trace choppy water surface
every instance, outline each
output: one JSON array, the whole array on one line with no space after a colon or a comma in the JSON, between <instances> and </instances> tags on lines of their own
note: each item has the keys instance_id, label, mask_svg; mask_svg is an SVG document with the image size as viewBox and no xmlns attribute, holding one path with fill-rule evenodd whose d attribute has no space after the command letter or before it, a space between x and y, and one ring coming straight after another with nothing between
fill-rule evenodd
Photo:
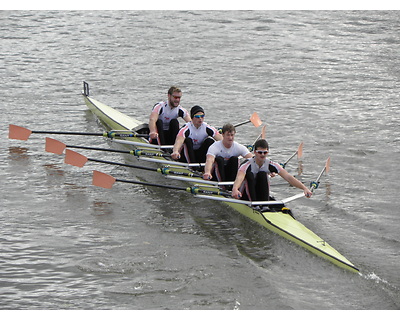
<instances>
[{"instance_id":1,"label":"choppy water surface","mask_svg":"<svg viewBox=\"0 0 400 320\"><path fill-rule=\"evenodd\" d=\"M1 240L0 279L1 309L362 309L400 309L398 206L399 174L399 99L400 13L396 11L329 11L199 11L195 12L157 11L73 11L63 12L35 11L1 11L0 16L0 74L2 98L0 177L3 187L0 211ZM346 272L251 222L224 206L196 199L187 194L134 186L117 186L109 191L91 186L91 170L99 169L121 177L138 178L161 183L173 183L153 173L94 164L81 169L65 165L62 157L44 152L44 136L34 135L26 142L7 139L9 123L39 130L100 131L99 127L80 97L83 79L90 83L92 97L146 122L152 105L165 98L168 87L177 83L184 91L182 104L188 108L197 103L205 107L208 123L218 126L227 121L239 123L256 110L265 122L273 160L284 161L304 140L303 179L308 182L317 176L328 156L332 156L331 171L312 200L302 199L292 203L293 210L300 221L327 241L360 268L361 275ZM62 137L57 138L67 143L104 147L109 145L105 140L94 137ZM247 124L238 128L237 141L250 144L260 131ZM116 161L129 160L118 154L84 153L89 156ZM284 186L275 186L277 196L288 196L297 191ZM292 161L287 169L296 174L297 162Z\"/></svg>"}]
</instances>

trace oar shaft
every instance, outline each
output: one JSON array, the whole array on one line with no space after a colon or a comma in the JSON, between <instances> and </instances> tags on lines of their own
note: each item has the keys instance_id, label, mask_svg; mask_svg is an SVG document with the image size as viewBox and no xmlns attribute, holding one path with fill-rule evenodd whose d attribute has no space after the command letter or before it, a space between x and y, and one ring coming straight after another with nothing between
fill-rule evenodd
<instances>
[{"instance_id":1,"label":"oar shaft","mask_svg":"<svg viewBox=\"0 0 400 320\"><path fill-rule=\"evenodd\" d=\"M285 167L291 159L292 159L296 156L297 152L297 151L293 153L282 165L283 168L285 168Z\"/></svg>"},{"instance_id":2,"label":"oar shaft","mask_svg":"<svg viewBox=\"0 0 400 320\"><path fill-rule=\"evenodd\" d=\"M95 147L80 146L72 145L66 145L67 148L72 148L90 150L101 151L112 152L130 154L134 154L134 151L123 150L111 149Z\"/></svg>"},{"instance_id":3,"label":"oar shaft","mask_svg":"<svg viewBox=\"0 0 400 320\"><path fill-rule=\"evenodd\" d=\"M311 184L310 191L312 192L316 189L318 188L320 180L323 174L326 170L326 167L324 167L324 168L321 172L316 180L317 181L312 182Z\"/></svg>"},{"instance_id":4,"label":"oar shaft","mask_svg":"<svg viewBox=\"0 0 400 320\"><path fill-rule=\"evenodd\" d=\"M146 170L156 172L160 169L148 167L135 165L123 163L114 162L112 161L103 160L97 159L89 158L86 160L94 162L107 164L114 165L122 166L127 167L138 169Z\"/></svg>"},{"instance_id":5,"label":"oar shaft","mask_svg":"<svg viewBox=\"0 0 400 320\"><path fill-rule=\"evenodd\" d=\"M157 156L159 157L170 156L170 154L164 153L150 152L146 152L139 150L129 150L131 151L125 150L111 149L95 147L80 146L72 145L66 145L67 148L72 148L89 150L102 151L119 153L130 154L137 156Z\"/></svg>"},{"instance_id":6,"label":"oar shaft","mask_svg":"<svg viewBox=\"0 0 400 320\"><path fill-rule=\"evenodd\" d=\"M61 131L45 131L33 130L32 133L43 134L56 134L67 135L86 136L101 136L105 135L103 133L95 132L79 132Z\"/></svg>"},{"instance_id":7,"label":"oar shaft","mask_svg":"<svg viewBox=\"0 0 400 320\"><path fill-rule=\"evenodd\" d=\"M251 120L247 120L245 121L244 121L240 123L234 125L235 129L237 127L248 123L252 121Z\"/></svg>"},{"instance_id":8,"label":"oar shaft","mask_svg":"<svg viewBox=\"0 0 400 320\"><path fill-rule=\"evenodd\" d=\"M170 168L153 168L149 167L130 164L116 162L98 159L91 158L87 158L88 161L113 165L128 167L136 169L148 170L149 171L163 173L161 174L167 175L172 174L181 176L196 177L200 177L200 175L195 173L171 170Z\"/></svg>"},{"instance_id":9,"label":"oar shaft","mask_svg":"<svg viewBox=\"0 0 400 320\"><path fill-rule=\"evenodd\" d=\"M82 132L60 131L36 130L31 130L17 125L9 124L9 139L25 140L29 139L29 138L32 133L37 134L63 135L69 135L92 136L100 136L109 138L122 137L148 137L148 134L139 134L133 131L129 130L122 130L105 132L101 133L97 132L93 133L94 132Z\"/></svg>"},{"instance_id":10,"label":"oar shaft","mask_svg":"<svg viewBox=\"0 0 400 320\"><path fill-rule=\"evenodd\" d=\"M60 131L43 131L33 130L32 133L39 134L49 134L68 135L76 135L95 136L107 136L107 133L103 134L104 133L96 133L78 132Z\"/></svg>"},{"instance_id":11,"label":"oar shaft","mask_svg":"<svg viewBox=\"0 0 400 320\"><path fill-rule=\"evenodd\" d=\"M145 182L140 181L136 181L121 179L116 179L117 182L121 182L125 183L136 184L140 185L157 187L169 189L179 190L184 191L188 191L186 187L170 186L158 184Z\"/></svg>"},{"instance_id":12,"label":"oar shaft","mask_svg":"<svg viewBox=\"0 0 400 320\"><path fill-rule=\"evenodd\" d=\"M139 181L128 180L122 179L115 179L115 181L120 182L134 184L142 185L146 186L157 187L168 189L184 191L194 194L200 194L217 195L229 196L231 195L227 192L221 191L215 191L211 190L201 189L198 187L183 187L168 185L164 185L158 184Z\"/></svg>"},{"instance_id":13,"label":"oar shaft","mask_svg":"<svg viewBox=\"0 0 400 320\"><path fill-rule=\"evenodd\" d=\"M320 180L322 176L326 171L327 174L330 168L330 157L328 157L328 159L326 161L324 168L323 168L315 182L312 182L311 185L311 189L310 187L311 192L318 188Z\"/></svg>"},{"instance_id":14,"label":"oar shaft","mask_svg":"<svg viewBox=\"0 0 400 320\"><path fill-rule=\"evenodd\" d=\"M147 137L150 135L146 134L128 133L118 133L110 131L110 132L97 133L85 132L80 132L60 131L46 131L34 130L30 132L36 134L44 134L65 135L73 135L94 136L101 136L110 138L119 137Z\"/></svg>"},{"instance_id":15,"label":"oar shaft","mask_svg":"<svg viewBox=\"0 0 400 320\"><path fill-rule=\"evenodd\" d=\"M285 167L291 159L292 159L297 155L299 159L300 157L301 159L302 155L303 141L299 146L297 150L282 164L281 164L284 169Z\"/></svg>"}]
</instances>

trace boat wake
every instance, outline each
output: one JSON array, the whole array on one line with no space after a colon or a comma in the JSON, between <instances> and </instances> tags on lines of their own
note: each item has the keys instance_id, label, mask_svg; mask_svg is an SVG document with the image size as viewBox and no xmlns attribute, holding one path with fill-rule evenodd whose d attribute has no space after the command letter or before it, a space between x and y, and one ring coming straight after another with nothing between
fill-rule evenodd
<instances>
[{"instance_id":1,"label":"boat wake","mask_svg":"<svg viewBox=\"0 0 400 320\"><path fill-rule=\"evenodd\" d=\"M384 279L383 279L373 272L371 272L367 274L360 274L363 278L369 281L373 281L375 286L378 286L382 291L388 299L386 300L391 301L394 303L394 307L397 308L399 307L398 303L400 295L400 290L398 287Z\"/></svg>"},{"instance_id":2,"label":"boat wake","mask_svg":"<svg viewBox=\"0 0 400 320\"><path fill-rule=\"evenodd\" d=\"M376 283L384 283L386 285L390 285L387 280L382 279L377 275L373 272L372 272L368 274L364 274L360 273L360 275L364 278L368 280L372 280Z\"/></svg>"}]
</instances>

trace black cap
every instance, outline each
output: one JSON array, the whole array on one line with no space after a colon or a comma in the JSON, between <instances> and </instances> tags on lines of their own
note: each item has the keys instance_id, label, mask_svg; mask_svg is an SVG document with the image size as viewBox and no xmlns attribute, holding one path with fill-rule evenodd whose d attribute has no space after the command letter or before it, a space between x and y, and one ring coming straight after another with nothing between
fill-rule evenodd
<instances>
[{"instance_id":1,"label":"black cap","mask_svg":"<svg viewBox=\"0 0 400 320\"><path fill-rule=\"evenodd\" d=\"M190 111L191 118L193 118L193 117L196 113L200 112L204 113L204 112L203 108L197 105L196 105L192 107Z\"/></svg>"}]
</instances>

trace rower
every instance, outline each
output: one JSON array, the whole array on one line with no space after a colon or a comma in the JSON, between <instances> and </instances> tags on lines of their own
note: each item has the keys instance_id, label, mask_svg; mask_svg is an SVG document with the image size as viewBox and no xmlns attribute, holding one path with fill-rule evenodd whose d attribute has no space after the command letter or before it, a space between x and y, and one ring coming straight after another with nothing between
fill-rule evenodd
<instances>
[{"instance_id":1,"label":"rower","mask_svg":"<svg viewBox=\"0 0 400 320\"><path fill-rule=\"evenodd\" d=\"M187 122L191 121L188 111L179 104L182 96L182 92L180 88L173 86L168 91L168 99L166 102L162 101L158 103L154 106L150 115L149 123L150 137L150 143L161 145L173 145L177 134L179 130L179 123L178 118L181 117Z\"/></svg>"},{"instance_id":2,"label":"rower","mask_svg":"<svg viewBox=\"0 0 400 320\"><path fill-rule=\"evenodd\" d=\"M248 148L234 141L236 130L233 125L228 123L222 127L222 140L216 142L209 147L207 154L205 167L203 177L204 180L225 181L234 181L240 164L239 157L248 158L252 158L253 154L248 149Z\"/></svg>"},{"instance_id":3,"label":"rower","mask_svg":"<svg viewBox=\"0 0 400 320\"><path fill-rule=\"evenodd\" d=\"M303 190L305 195L307 198L311 197L312 193L304 184L290 174L277 163L267 158L269 147L267 142L264 138L256 141L254 146L255 156L248 161L242 164L239 169L232 190L232 196L237 199L241 198L252 201L269 201L269 174L278 174L290 184L293 186Z\"/></svg>"},{"instance_id":4,"label":"rower","mask_svg":"<svg viewBox=\"0 0 400 320\"><path fill-rule=\"evenodd\" d=\"M179 130L176 139L171 156L173 159L188 163L204 163L206 160L206 154L209 147L216 141L222 140L222 136L217 129L207 124L204 120L205 114L204 109L200 106L196 105L191 108L190 115L192 120Z\"/></svg>"}]
</instances>

